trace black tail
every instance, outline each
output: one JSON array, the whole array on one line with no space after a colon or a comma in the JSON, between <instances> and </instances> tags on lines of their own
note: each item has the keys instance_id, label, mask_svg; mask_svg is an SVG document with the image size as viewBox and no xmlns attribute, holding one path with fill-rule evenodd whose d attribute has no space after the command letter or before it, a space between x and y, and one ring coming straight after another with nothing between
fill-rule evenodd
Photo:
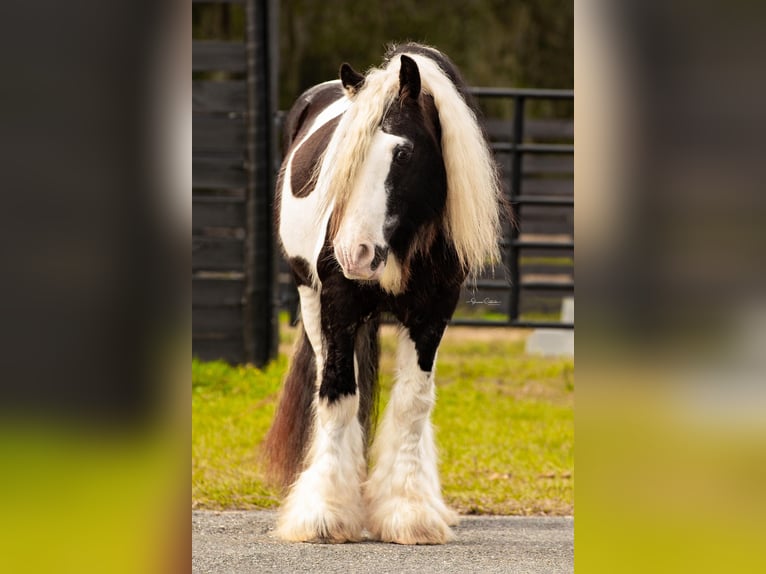
<instances>
[{"instance_id":1,"label":"black tail","mask_svg":"<svg viewBox=\"0 0 766 574\"><path fill-rule=\"evenodd\" d=\"M313 423L313 405L316 389L316 365L314 353L303 326L285 381L274 420L262 446L267 465L267 474L273 482L285 488L295 480L302 467ZM377 415L379 348L378 339L379 321L375 319L365 324L358 330L355 345L358 374L357 380L360 406L358 416L364 433L366 446L371 442Z\"/></svg>"},{"instance_id":2,"label":"black tail","mask_svg":"<svg viewBox=\"0 0 766 574\"><path fill-rule=\"evenodd\" d=\"M377 411L379 388L378 380L379 360L379 341L378 337L379 325L379 318L374 318L361 326L357 333L355 345L355 354L358 369L357 384L357 390L359 394L359 420L363 430L366 447L371 444L377 419Z\"/></svg>"}]
</instances>

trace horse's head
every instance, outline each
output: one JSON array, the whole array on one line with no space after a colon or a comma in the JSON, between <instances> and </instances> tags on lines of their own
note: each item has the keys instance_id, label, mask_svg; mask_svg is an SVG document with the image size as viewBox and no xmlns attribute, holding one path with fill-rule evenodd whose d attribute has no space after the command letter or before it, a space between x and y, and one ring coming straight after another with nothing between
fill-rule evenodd
<instances>
[{"instance_id":1,"label":"horse's head","mask_svg":"<svg viewBox=\"0 0 766 574\"><path fill-rule=\"evenodd\" d=\"M441 128L433 98L421 91L421 78L416 61L405 55L401 55L398 94L387 110L373 136L363 164L359 170L333 240L334 254L345 276L350 279L379 281L384 277L386 265L404 265L415 248L427 249L426 238L433 226L443 215L446 199L447 178L441 152ZM341 69L341 80L351 98L363 87L364 78L345 64ZM397 261L390 262L391 254Z\"/></svg>"}]
</instances>

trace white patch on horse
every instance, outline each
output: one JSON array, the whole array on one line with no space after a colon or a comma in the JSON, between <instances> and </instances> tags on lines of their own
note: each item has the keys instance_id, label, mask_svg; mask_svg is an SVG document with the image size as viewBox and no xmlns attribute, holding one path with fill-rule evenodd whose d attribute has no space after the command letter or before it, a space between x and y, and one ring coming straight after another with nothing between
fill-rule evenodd
<instances>
[{"instance_id":1,"label":"white patch on horse","mask_svg":"<svg viewBox=\"0 0 766 574\"><path fill-rule=\"evenodd\" d=\"M393 159L394 149L408 141L402 137L387 133L378 129L372 140L366 162L362 166L354 186L334 243L335 255L346 277L352 279L380 280L385 271L386 261L381 262L374 270L369 267L376 246L385 246L384 225L386 220L388 193L386 183Z\"/></svg>"},{"instance_id":2,"label":"white patch on horse","mask_svg":"<svg viewBox=\"0 0 766 574\"><path fill-rule=\"evenodd\" d=\"M292 161L298 149L321 127L345 112L351 104L351 100L343 96L330 105L318 115L312 123L306 134L292 149L285 165L281 195L279 236L286 254L290 257L299 256L309 262L313 277L316 277L316 244L324 242L326 222L318 221L316 216L320 203L320 196L316 193L311 193L301 198L293 196L291 181Z\"/></svg>"},{"instance_id":3,"label":"white patch on horse","mask_svg":"<svg viewBox=\"0 0 766 574\"><path fill-rule=\"evenodd\" d=\"M283 539L293 541L326 541L341 542L361 540L364 523L364 509L361 488L365 473L362 430L357 417L359 402L358 394L345 396L330 404L325 400L318 401L311 444L307 457L307 466L293 486L282 508L278 523L277 534Z\"/></svg>"},{"instance_id":4,"label":"white patch on horse","mask_svg":"<svg viewBox=\"0 0 766 574\"><path fill-rule=\"evenodd\" d=\"M407 329L401 329L397 354L397 379L377 437L373 446L374 467L365 488L365 496L369 511L368 528L374 537L380 540L405 544L434 544L443 543L453 537L449 525L457 523L457 514L446 506L442 498L437 465L437 457L430 417L435 400L433 372L424 372L419 368L417 351Z\"/></svg>"},{"instance_id":5,"label":"white patch on horse","mask_svg":"<svg viewBox=\"0 0 766 574\"><path fill-rule=\"evenodd\" d=\"M351 106L351 100L344 96L342 96L331 104L321 112L317 116L307 132L306 135L294 149L297 150L306 141L319 129L327 123L345 112ZM327 83L336 83L336 81Z\"/></svg>"},{"instance_id":6,"label":"white patch on horse","mask_svg":"<svg viewBox=\"0 0 766 574\"><path fill-rule=\"evenodd\" d=\"M315 354L318 374L322 374L323 364L323 352L320 316L321 309L320 292L306 285L300 285L298 289L300 299L301 317L304 329Z\"/></svg>"}]
</instances>

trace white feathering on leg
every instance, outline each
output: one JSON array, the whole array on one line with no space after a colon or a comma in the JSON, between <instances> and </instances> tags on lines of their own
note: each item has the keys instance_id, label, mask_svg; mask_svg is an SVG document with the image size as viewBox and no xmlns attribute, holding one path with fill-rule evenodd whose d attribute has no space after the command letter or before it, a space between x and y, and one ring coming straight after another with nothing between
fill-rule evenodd
<instances>
[{"instance_id":1,"label":"white feathering on leg","mask_svg":"<svg viewBox=\"0 0 766 574\"><path fill-rule=\"evenodd\" d=\"M329 405L326 400L320 400L316 412L313 441L307 457L308 465L294 484L282 508L278 522L277 535L285 540L335 542L357 541L361 539L364 520L361 486L364 479L365 468L361 427L357 419L358 394L343 397Z\"/></svg>"},{"instance_id":2,"label":"white feathering on leg","mask_svg":"<svg viewBox=\"0 0 766 574\"><path fill-rule=\"evenodd\" d=\"M451 539L452 534L448 524L455 524L458 516L446 506L441 495L433 433L429 418L435 399L433 374L421 371L418 366L416 349L407 331L403 330L400 336L398 355L398 379L394 388L373 448L376 464L365 487L365 494L369 515L368 528L374 537L384 541L406 544L441 544Z\"/></svg>"}]
</instances>

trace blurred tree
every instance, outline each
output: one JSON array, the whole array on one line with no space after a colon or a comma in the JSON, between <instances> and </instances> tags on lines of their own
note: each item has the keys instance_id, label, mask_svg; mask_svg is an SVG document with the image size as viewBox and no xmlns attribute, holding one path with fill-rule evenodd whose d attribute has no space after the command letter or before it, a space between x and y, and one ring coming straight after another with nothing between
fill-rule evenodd
<instances>
[{"instance_id":1,"label":"blurred tree","mask_svg":"<svg viewBox=\"0 0 766 574\"><path fill-rule=\"evenodd\" d=\"M336 77L340 63L347 61L360 71L379 64L388 43L412 40L433 45L448 54L462 70L467 81L472 85L550 88L571 88L573 84L573 3L559 0L442 0L438 2L395 0L360 2L353 0L281 0L280 5L280 82L280 107L288 107L300 92L314 84Z\"/></svg>"},{"instance_id":2,"label":"blurred tree","mask_svg":"<svg viewBox=\"0 0 766 574\"><path fill-rule=\"evenodd\" d=\"M449 55L459 67L470 85L548 88L573 88L573 2L564 0L382 0L279 0L280 108L287 109L300 92L314 84L336 77L341 63L347 61L361 71L379 64L388 43L411 40L433 45ZM194 4L193 9L195 38L241 40L244 29L242 5L210 4Z\"/></svg>"}]
</instances>

